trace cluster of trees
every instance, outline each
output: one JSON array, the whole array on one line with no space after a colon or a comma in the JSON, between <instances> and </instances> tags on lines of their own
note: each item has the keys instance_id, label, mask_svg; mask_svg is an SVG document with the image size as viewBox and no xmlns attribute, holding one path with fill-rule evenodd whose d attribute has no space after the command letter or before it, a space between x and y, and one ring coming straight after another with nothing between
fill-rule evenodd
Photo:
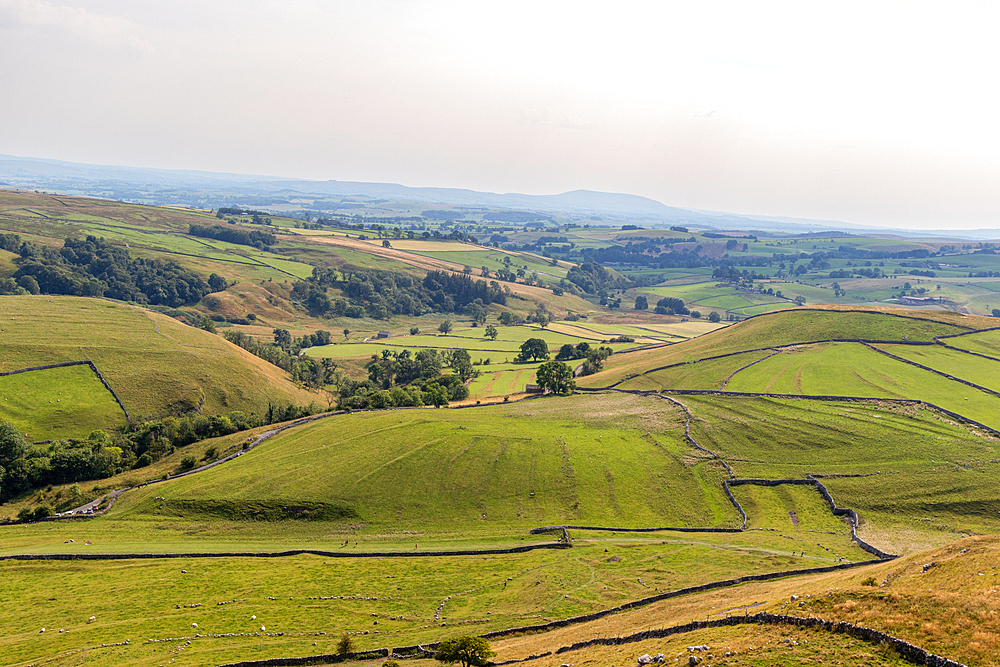
<instances>
[{"instance_id":1,"label":"cluster of trees","mask_svg":"<svg viewBox=\"0 0 1000 667\"><path fill-rule=\"evenodd\" d=\"M210 238L240 245L250 246L260 249L267 249L279 242L273 233L254 230L248 230L237 227L228 227L220 225L203 226L191 224L189 228L189 235L205 238Z\"/></svg>"},{"instance_id":2,"label":"cluster of trees","mask_svg":"<svg viewBox=\"0 0 1000 667\"><path fill-rule=\"evenodd\" d=\"M580 371L582 375L590 375L599 371L602 367L604 362L613 352L611 348L604 346L594 348L588 342L581 342L574 346L569 343L562 345L554 360L559 361L581 359L585 360Z\"/></svg>"},{"instance_id":3,"label":"cluster of trees","mask_svg":"<svg viewBox=\"0 0 1000 667\"><path fill-rule=\"evenodd\" d=\"M355 381L345 376L340 379L338 409L379 409L425 405L444 406L453 400L463 400L469 396L465 382L475 376L470 356L466 350L457 350L441 353L434 349L422 349L413 354L408 350L399 351L383 350L381 355L374 355L368 365L369 379L361 381ZM452 372L448 375L441 374L443 366L449 366Z\"/></svg>"},{"instance_id":4,"label":"cluster of trees","mask_svg":"<svg viewBox=\"0 0 1000 667\"><path fill-rule=\"evenodd\" d=\"M508 292L495 281L476 280L466 274L453 274L441 271L431 271L422 279L399 273L376 271L343 272L332 269L315 267L309 280L297 282L293 287L293 294L303 302L313 315L322 316L372 317L378 319L387 319L393 314L418 315L430 312L455 312L468 311L474 315L478 308L485 316L485 308L492 303L507 304ZM327 288L339 289L346 299L329 299Z\"/></svg>"},{"instance_id":5,"label":"cluster of trees","mask_svg":"<svg viewBox=\"0 0 1000 667\"><path fill-rule=\"evenodd\" d=\"M60 250L25 242L18 248L19 258L15 259L18 269L14 276L17 283L32 293L57 294L98 297L102 296L114 299L174 307L198 302L205 294L226 288L226 280L213 273L208 282L175 262L131 257L128 248L114 246L102 238L89 236L85 239L66 239Z\"/></svg>"},{"instance_id":6,"label":"cluster of trees","mask_svg":"<svg viewBox=\"0 0 1000 667\"><path fill-rule=\"evenodd\" d=\"M50 485L106 478L127 470L145 467L182 447L204 439L225 435L314 413L316 408L289 406L270 406L266 416L253 413L233 412L226 416L186 415L139 423L110 434L96 429L85 439L69 439L42 445L28 443L14 425L0 421L0 502L5 502L30 489Z\"/></svg>"},{"instance_id":7,"label":"cluster of trees","mask_svg":"<svg viewBox=\"0 0 1000 667\"><path fill-rule=\"evenodd\" d=\"M658 314L663 314L670 315L674 314L681 315L686 315L691 314L683 299L675 297L665 297L658 300L654 311Z\"/></svg>"},{"instance_id":8,"label":"cluster of trees","mask_svg":"<svg viewBox=\"0 0 1000 667\"><path fill-rule=\"evenodd\" d=\"M258 357L290 373L293 380L311 388L321 388L338 381L339 371L332 359L327 358L317 359L298 355L301 350L316 345L329 343L331 339L329 332L322 331L294 340L289 332L283 329L274 329L274 344L261 341L241 331L229 329L223 332L223 337L230 342L244 349Z\"/></svg>"},{"instance_id":9,"label":"cluster of trees","mask_svg":"<svg viewBox=\"0 0 1000 667\"><path fill-rule=\"evenodd\" d=\"M587 294L595 295L602 290L624 289L632 285L631 281L610 271L595 261L587 261L571 268L567 275L567 280L576 285Z\"/></svg>"}]
</instances>

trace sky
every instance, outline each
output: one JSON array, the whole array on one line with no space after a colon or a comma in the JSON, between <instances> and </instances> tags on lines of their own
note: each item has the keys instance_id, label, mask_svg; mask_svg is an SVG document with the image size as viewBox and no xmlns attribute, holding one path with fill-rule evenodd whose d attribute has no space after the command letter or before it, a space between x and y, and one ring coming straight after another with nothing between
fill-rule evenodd
<instances>
[{"instance_id":1,"label":"sky","mask_svg":"<svg viewBox=\"0 0 1000 667\"><path fill-rule=\"evenodd\" d=\"M0 153L91 163L464 188L493 192L551 194L578 189L637 194L680 207L919 229L1000 228L1000 39L996 39L1000 5L988 2L598 2L492 1L180 0L0 0Z\"/></svg>"}]
</instances>

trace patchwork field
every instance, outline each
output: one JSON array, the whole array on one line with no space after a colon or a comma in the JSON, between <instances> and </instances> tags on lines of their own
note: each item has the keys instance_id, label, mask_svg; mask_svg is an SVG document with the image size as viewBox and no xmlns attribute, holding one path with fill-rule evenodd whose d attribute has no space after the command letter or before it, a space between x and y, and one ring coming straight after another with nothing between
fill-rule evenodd
<instances>
[{"instance_id":1,"label":"patchwork field","mask_svg":"<svg viewBox=\"0 0 1000 667\"><path fill-rule=\"evenodd\" d=\"M0 372L67 361L92 360L119 396L133 418L150 417L202 407L207 414L227 413L236 410L266 412L268 403L305 405L326 402L319 394L297 388L283 371L226 342L220 337L183 324L172 318L121 303L75 297L49 296L0 296L0 316L3 322L0 343ZM63 373L52 387L56 391L73 391L81 380L70 380L75 375ZM111 408L103 398L93 419L101 421ZM40 409L41 424L52 419L44 416L49 404L36 401L32 405ZM36 422L30 413L22 413L22 419ZM0 392L4 382L21 375L0 379Z\"/></svg>"}]
</instances>

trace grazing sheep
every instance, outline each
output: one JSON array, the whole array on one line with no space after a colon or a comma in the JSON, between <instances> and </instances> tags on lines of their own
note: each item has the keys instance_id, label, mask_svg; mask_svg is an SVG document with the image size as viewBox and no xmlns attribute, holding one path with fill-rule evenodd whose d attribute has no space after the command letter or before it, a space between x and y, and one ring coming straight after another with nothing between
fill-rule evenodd
<instances>
[{"instance_id":1,"label":"grazing sheep","mask_svg":"<svg viewBox=\"0 0 1000 667\"><path fill-rule=\"evenodd\" d=\"M88 619L87 624L92 623L96 621L96 616L92 616Z\"/></svg>"}]
</instances>

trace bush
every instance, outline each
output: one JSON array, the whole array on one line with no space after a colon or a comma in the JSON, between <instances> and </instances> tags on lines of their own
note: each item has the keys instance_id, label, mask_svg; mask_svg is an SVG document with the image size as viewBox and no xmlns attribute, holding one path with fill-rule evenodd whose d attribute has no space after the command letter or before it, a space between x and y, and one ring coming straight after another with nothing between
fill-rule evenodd
<instances>
[{"instance_id":1,"label":"bush","mask_svg":"<svg viewBox=\"0 0 1000 667\"><path fill-rule=\"evenodd\" d=\"M194 455L185 455L181 460L180 465L180 469L184 471L193 469L196 465L197 461Z\"/></svg>"},{"instance_id":2,"label":"bush","mask_svg":"<svg viewBox=\"0 0 1000 667\"><path fill-rule=\"evenodd\" d=\"M352 638L348 635L344 634L337 643L336 648L336 654L339 656L345 656L355 651L355 644Z\"/></svg>"},{"instance_id":3,"label":"bush","mask_svg":"<svg viewBox=\"0 0 1000 667\"><path fill-rule=\"evenodd\" d=\"M41 505L34 510L32 518L37 521L48 517L52 516L53 512L52 508L48 505Z\"/></svg>"},{"instance_id":4,"label":"bush","mask_svg":"<svg viewBox=\"0 0 1000 667\"><path fill-rule=\"evenodd\" d=\"M692 311L691 313L691 317L695 319L698 319L702 317L702 313L699 311Z\"/></svg>"}]
</instances>

